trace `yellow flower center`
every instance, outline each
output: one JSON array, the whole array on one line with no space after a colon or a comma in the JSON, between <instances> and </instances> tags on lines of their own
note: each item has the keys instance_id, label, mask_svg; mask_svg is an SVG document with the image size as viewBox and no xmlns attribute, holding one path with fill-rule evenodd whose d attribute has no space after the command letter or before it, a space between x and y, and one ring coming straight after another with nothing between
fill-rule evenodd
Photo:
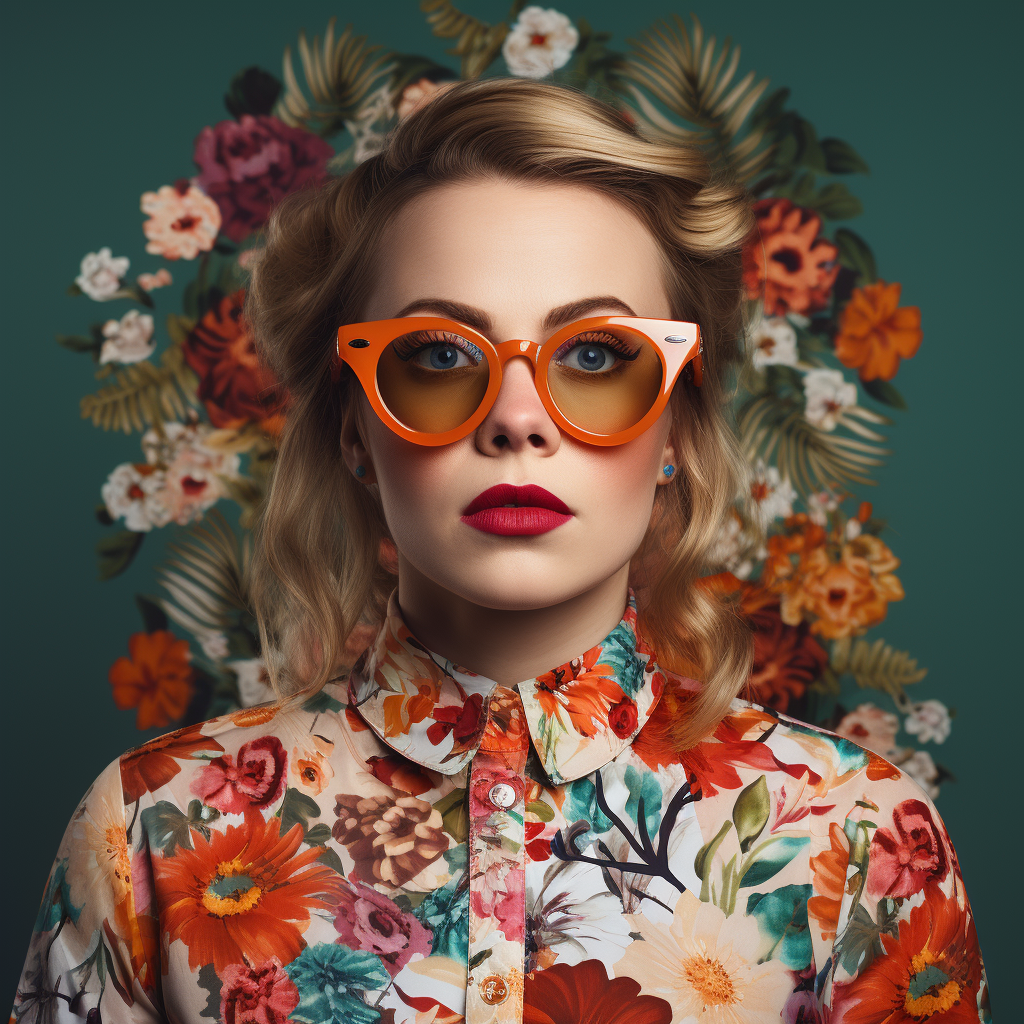
<instances>
[{"instance_id":1,"label":"yellow flower center","mask_svg":"<svg viewBox=\"0 0 1024 1024\"><path fill-rule=\"evenodd\" d=\"M217 864L217 873L211 881L201 899L202 905L211 915L221 918L249 912L258 905L262 896L262 890L247 873L247 868L238 857L228 861Z\"/></svg>"},{"instance_id":2,"label":"yellow flower center","mask_svg":"<svg viewBox=\"0 0 1024 1024\"><path fill-rule=\"evenodd\" d=\"M695 955L683 962L683 970L687 979L701 997L706 1007L732 1004L736 999L736 991L730 976L719 960Z\"/></svg>"},{"instance_id":3,"label":"yellow flower center","mask_svg":"<svg viewBox=\"0 0 1024 1024\"><path fill-rule=\"evenodd\" d=\"M926 1019L936 1014L945 1013L959 1002L962 992L960 985L946 974L936 963L938 959L934 953L926 948L911 959L911 974L904 1002L906 1012L918 1020Z\"/></svg>"}]
</instances>

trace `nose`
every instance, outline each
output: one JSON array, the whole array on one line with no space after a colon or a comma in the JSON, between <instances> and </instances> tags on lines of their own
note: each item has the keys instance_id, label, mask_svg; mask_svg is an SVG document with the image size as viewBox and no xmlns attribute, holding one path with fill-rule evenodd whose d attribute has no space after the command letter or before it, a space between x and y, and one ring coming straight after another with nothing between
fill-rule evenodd
<instances>
[{"instance_id":1,"label":"nose","mask_svg":"<svg viewBox=\"0 0 1024 1024\"><path fill-rule=\"evenodd\" d=\"M511 356L503 365L501 386L494 404L475 432L477 449L487 455L497 455L507 451L517 452L533 450L542 455L553 455L560 445L561 433L542 403L535 384L535 352L526 349L522 355Z\"/></svg>"}]
</instances>

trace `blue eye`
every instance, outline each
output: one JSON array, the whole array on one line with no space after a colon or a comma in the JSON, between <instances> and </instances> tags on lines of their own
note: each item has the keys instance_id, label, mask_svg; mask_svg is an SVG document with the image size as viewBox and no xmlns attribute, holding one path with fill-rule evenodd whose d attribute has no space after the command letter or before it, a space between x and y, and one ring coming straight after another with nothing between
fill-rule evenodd
<instances>
[{"instance_id":1,"label":"blue eye","mask_svg":"<svg viewBox=\"0 0 1024 1024\"><path fill-rule=\"evenodd\" d=\"M465 353L449 344L435 344L420 349L415 358L416 363L434 370L446 370L461 366L472 365ZM463 360L460 364L460 355Z\"/></svg>"},{"instance_id":2,"label":"blue eye","mask_svg":"<svg viewBox=\"0 0 1024 1024\"><path fill-rule=\"evenodd\" d=\"M567 365L589 371L597 371L608 368L615 356L604 346L590 344L576 346L567 353L567 357L561 361Z\"/></svg>"},{"instance_id":3,"label":"blue eye","mask_svg":"<svg viewBox=\"0 0 1024 1024\"><path fill-rule=\"evenodd\" d=\"M639 350L612 334L591 331L574 337L560 347L553 359L568 368L590 373L608 372L623 360L632 361L638 356Z\"/></svg>"},{"instance_id":4,"label":"blue eye","mask_svg":"<svg viewBox=\"0 0 1024 1024\"><path fill-rule=\"evenodd\" d=\"M478 366L484 359L483 352L471 342L455 334L439 331L423 331L405 335L395 340L392 344L396 353L400 359L431 371L443 371L460 368Z\"/></svg>"}]
</instances>

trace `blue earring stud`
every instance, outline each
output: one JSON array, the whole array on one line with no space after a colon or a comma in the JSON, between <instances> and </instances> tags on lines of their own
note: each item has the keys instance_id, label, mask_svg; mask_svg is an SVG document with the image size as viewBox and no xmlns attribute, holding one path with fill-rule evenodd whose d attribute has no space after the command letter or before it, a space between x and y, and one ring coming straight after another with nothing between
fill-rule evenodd
<instances>
[{"instance_id":1,"label":"blue earring stud","mask_svg":"<svg viewBox=\"0 0 1024 1024\"><path fill-rule=\"evenodd\" d=\"M361 479L365 476L366 470L364 466L358 465L355 471L356 476Z\"/></svg>"},{"instance_id":2,"label":"blue earring stud","mask_svg":"<svg viewBox=\"0 0 1024 1024\"><path fill-rule=\"evenodd\" d=\"M667 465L663 468L663 472L666 477L670 477L674 474L675 470L675 466L671 465Z\"/></svg>"}]
</instances>

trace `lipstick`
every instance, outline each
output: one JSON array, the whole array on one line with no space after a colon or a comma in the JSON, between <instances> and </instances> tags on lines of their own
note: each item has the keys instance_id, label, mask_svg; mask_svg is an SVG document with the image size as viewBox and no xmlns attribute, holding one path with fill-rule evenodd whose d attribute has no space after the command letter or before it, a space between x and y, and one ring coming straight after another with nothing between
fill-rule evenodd
<instances>
[{"instance_id":1,"label":"lipstick","mask_svg":"<svg viewBox=\"0 0 1024 1024\"><path fill-rule=\"evenodd\" d=\"M489 488L477 496L464 510L461 518L464 523L484 532L504 536L526 536L544 534L574 517L568 507L552 493L536 485L517 486L503 483Z\"/></svg>"}]
</instances>

